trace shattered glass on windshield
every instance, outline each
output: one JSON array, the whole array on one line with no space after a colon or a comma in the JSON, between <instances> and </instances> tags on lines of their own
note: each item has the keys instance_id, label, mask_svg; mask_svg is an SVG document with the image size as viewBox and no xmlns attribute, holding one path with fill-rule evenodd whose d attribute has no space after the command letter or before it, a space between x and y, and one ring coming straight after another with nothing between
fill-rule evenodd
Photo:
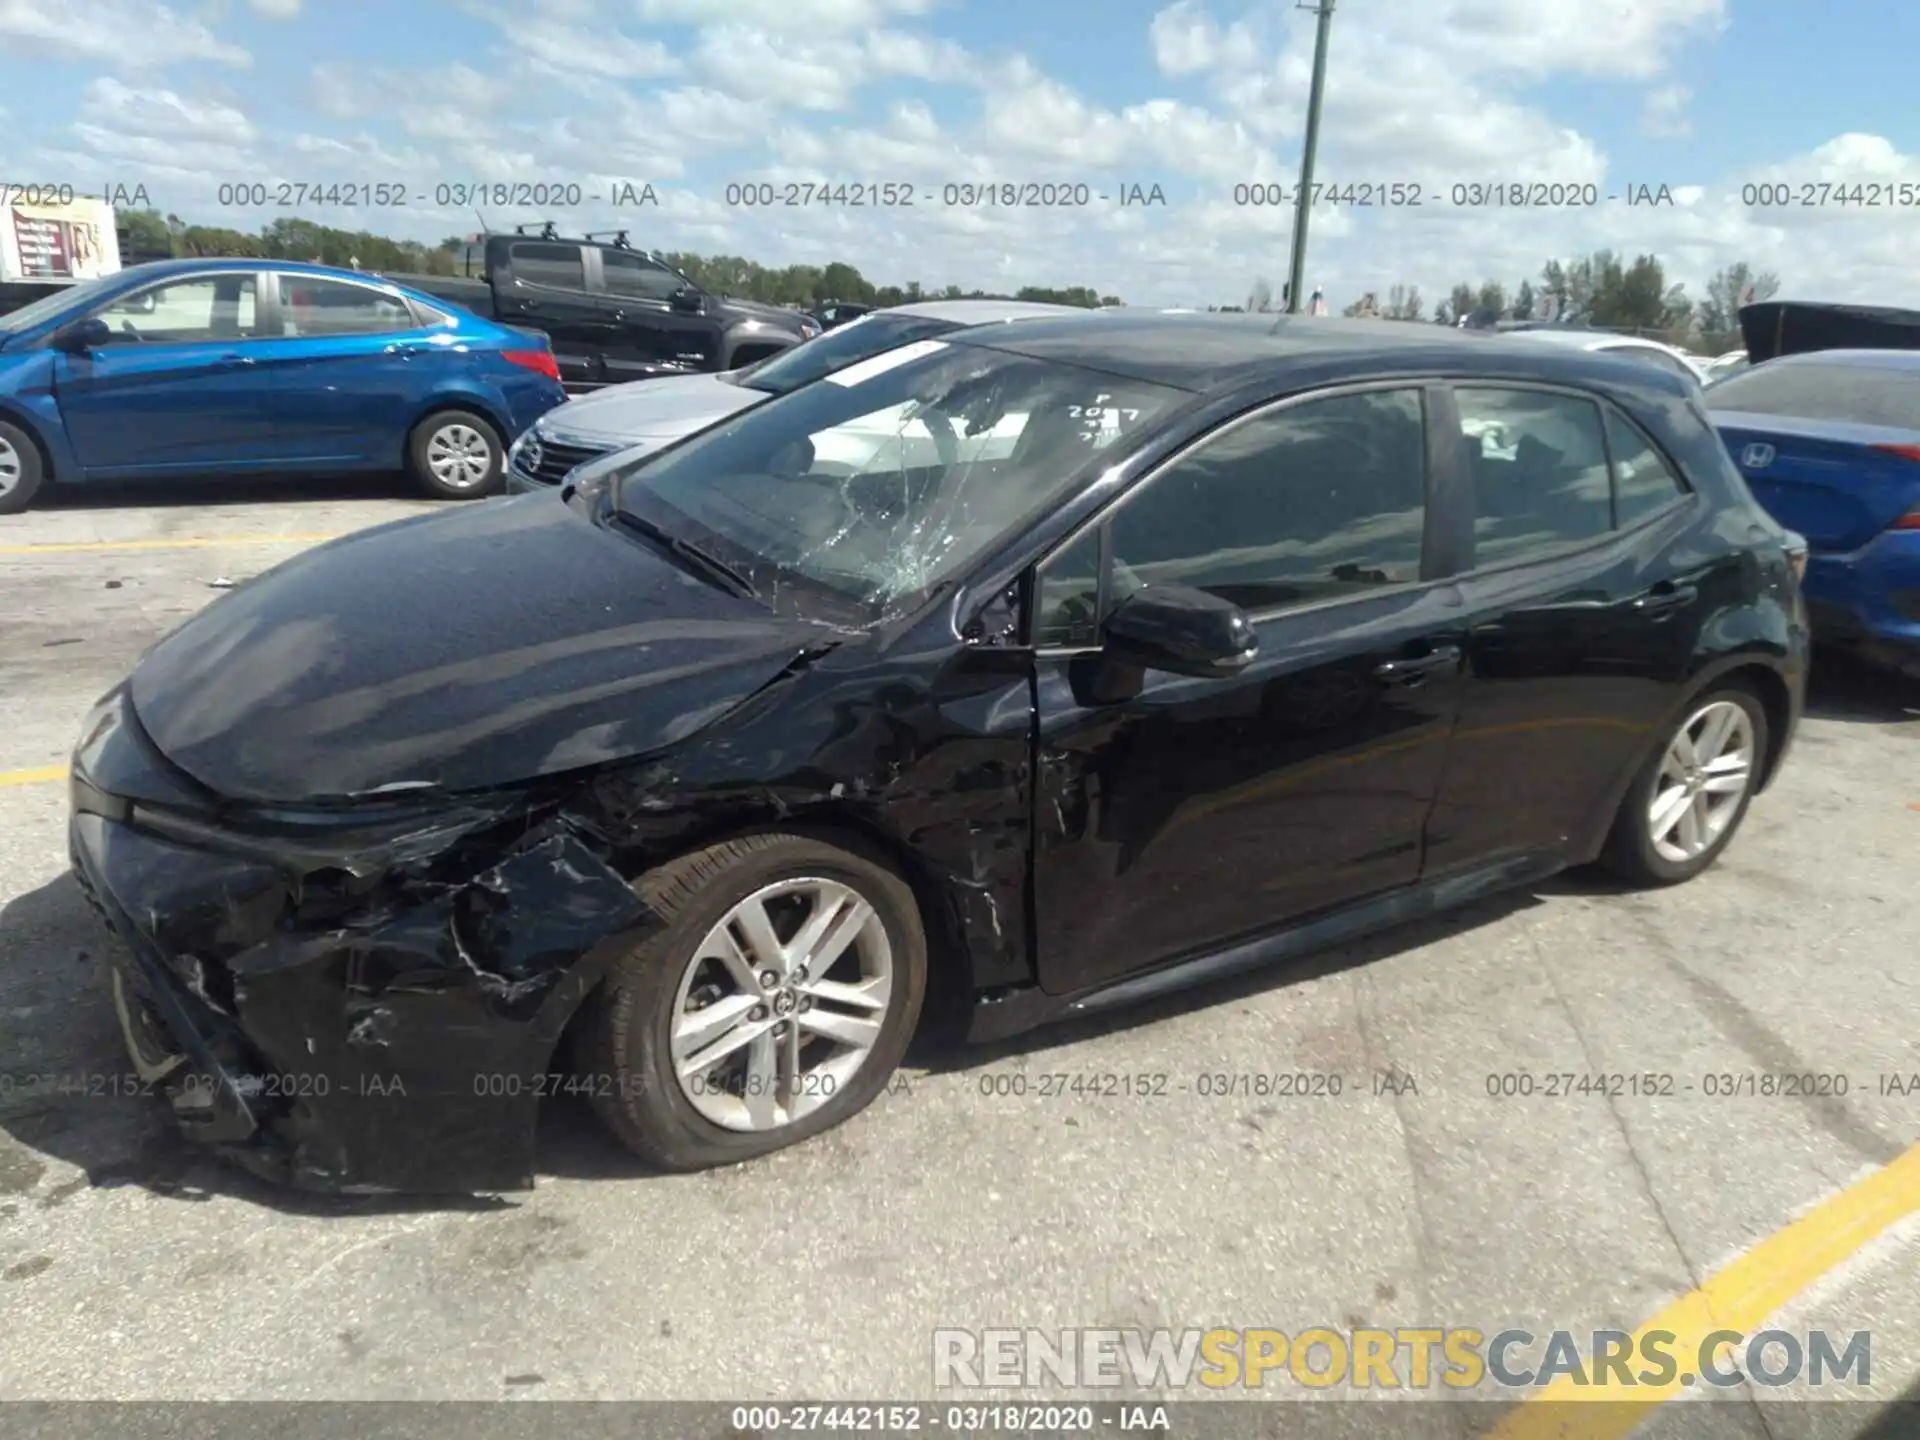
<instances>
[{"instance_id":1,"label":"shattered glass on windshield","mask_svg":"<svg viewBox=\"0 0 1920 1440\"><path fill-rule=\"evenodd\" d=\"M883 614L905 608L1056 499L1086 466L1186 397L1183 392L975 346L923 341L871 358L739 418L631 472L621 481L620 508L726 554L770 598L795 577Z\"/></svg>"}]
</instances>

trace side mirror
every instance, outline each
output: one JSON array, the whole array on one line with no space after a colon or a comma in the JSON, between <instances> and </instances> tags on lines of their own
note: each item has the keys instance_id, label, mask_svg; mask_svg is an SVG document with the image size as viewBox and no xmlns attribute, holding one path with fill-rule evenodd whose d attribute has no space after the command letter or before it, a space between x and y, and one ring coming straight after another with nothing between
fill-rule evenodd
<instances>
[{"instance_id":1,"label":"side mirror","mask_svg":"<svg viewBox=\"0 0 1920 1440\"><path fill-rule=\"evenodd\" d=\"M1258 654L1258 634L1249 616L1239 607L1203 591L1176 585L1147 587L1122 602L1105 621L1102 638L1107 654L1116 660L1155 670L1199 678L1227 678L1243 670Z\"/></svg>"},{"instance_id":2,"label":"side mirror","mask_svg":"<svg viewBox=\"0 0 1920 1440\"><path fill-rule=\"evenodd\" d=\"M690 287L683 287L673 293L670 300L670 307L677 312L696 314L703 313L705 306L705 295L700 291Z\"/></svg>"},{"instance_id":3,"label":"side mirror","mask_svg":"<svg viewBox=\"0 0 1920 1440\"><path fill-rule=\"evenodd\" d=\"M73 354L82 354L113 343L113 331L104 319L94 316L76 321L56 333L52 341L54 348Z\"/></svg>"}]
</instances>

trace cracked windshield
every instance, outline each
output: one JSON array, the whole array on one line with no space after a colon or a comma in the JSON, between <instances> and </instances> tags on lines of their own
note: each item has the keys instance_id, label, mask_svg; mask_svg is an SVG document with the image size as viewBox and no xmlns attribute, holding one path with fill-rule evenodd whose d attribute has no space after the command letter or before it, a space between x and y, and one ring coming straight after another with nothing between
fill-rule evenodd
<instances>
[{"instance_id":1,"label":"cracked windshield","mask_svg":"<svg viewBox=\"0 0 1920 1440\"><path fill-rule=\"evenodd\" d=\"M978 345L926 339L857 363L616 478L618 509L714 549L772 598L784 578L822 587L878 615L920 597L1066 491L1077 477L1123 447L1126 439L1190 396L1169 387L1123 379Z\"/></svg>"}]
</instances>

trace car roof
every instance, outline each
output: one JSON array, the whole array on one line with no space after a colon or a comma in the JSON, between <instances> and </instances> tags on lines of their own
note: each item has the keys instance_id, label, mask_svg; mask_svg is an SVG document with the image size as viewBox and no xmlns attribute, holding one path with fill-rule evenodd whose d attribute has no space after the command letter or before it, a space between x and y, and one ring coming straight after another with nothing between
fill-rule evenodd
<instances>
[{"instance_id":1,"label":"car roof","mask_svg":"<svg viewBox=\"0 0 1920 1440\"><path fill-rule=\"evenodd\" d=\"M1794 353L1777 357L1764 363L1764 368L1770 371L1787 366L1826 366L1850 368L1868 368L1907 371L1920 370L1920 350L1862 349L1835 349ZM1756 371L1763 367L1751 367Z\"/></svg>"},{"instance_id":2,"label":"car roof","mask_svg":"<svg viewBox=\"0 0 1920 1440\"><path fill-rule=\"evenodd\" d=\"M1203 394L1259 378L1281 381L1289 369L1349 370L1357 379L1386 370L1435 370L1618 385L1631 370L1633 384L1681 385L1679 379L1635 361L1611 358L1586 348L1543 347L1522 337L1422 323L1288 315L1111 311L1100 324L1039 320L1009 328L994 327L942 337Z\"/></svg>"},{"instance_id":3,"label":"car roof","mask_svg":"<svg viewBox=\"0 0 1920 1440\"><path fill-rule=\"evenodd\" d=\"M226 257L210 256L177 258L150 262L122 268L117 275L144 280L166 278L170 276L218 271L269 271L354 280L391 289L405 288L384 275L299 261L254 257Z\"/></svg>"},{"instance_id":4,"label":"car roof","mask_svg":"<svg viewBox=\"0 0 1920 1440\"><path fill-rule=\"evenodd\" d=\"M953 321L965 325L1026 318L1067 317L1096 313L1085 308L1059 304L985 298L971 298L919 302L869 311L873 314L904 315Z\"/></svg>"},{"instance_id":5,"label":"car roof","mask_svg":"<svg viewBox=\"0 0 1920 1440\"><path fill-rule=\"evenodd\" d=\"M1591 350L1632 346L1650 347L1669 354L1679 355L1683 353L1663 342L1643 337L1604 332L1558 329L1535 329L1511 332L1525 337L1532 342L1549 342Z\"/></svg>"}]
</instances>

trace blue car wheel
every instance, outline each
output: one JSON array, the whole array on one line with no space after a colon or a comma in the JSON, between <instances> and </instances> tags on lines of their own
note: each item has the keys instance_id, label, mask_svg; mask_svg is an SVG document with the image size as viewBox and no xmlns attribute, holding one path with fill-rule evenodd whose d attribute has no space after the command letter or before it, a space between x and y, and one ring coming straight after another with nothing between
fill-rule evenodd
<instances>
[{"instance_id":1,"label":"blue car wheel","mask_svg":"<svg viewBox=\"0 0 1920 1440\"><path fill-rule=\"evenodd\" d=\"M31 505L44 480L44 471L39 450L32 437L14 425L0 421L0 514L22 513Z\"/></svg>"},{"instance_id":2,"label":"blue car wheel","mask_svg":"<svg viewBox=\"0 0 1920 1440\"><path fill-rule=\"evenodd\" d=\"M445 410L430 414L415 427L408 444L409 467L416 482L433 497L449 499L473 499L498 493L505 470L505 447L492 423L473 411Z\"/></svg>"}]
</instances>

